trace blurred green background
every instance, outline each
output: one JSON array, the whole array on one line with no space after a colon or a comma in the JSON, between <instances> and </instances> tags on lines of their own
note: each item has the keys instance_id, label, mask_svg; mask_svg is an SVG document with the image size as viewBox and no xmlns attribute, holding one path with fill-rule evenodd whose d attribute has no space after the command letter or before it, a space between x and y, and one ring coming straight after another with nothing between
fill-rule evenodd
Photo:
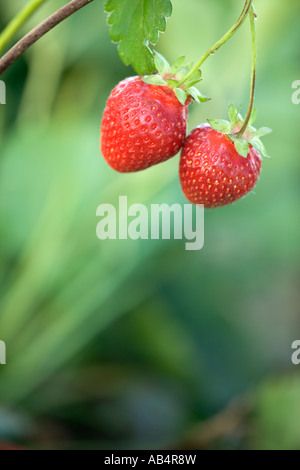
<instances>
[{"instance_id":1,"label":"blurred green background","mask_svg":"<svg viewBox=\"0 0 300 470\"><path fill-rule=\"evenodd\" d=\"M231 206L205 212L205 247L199 252L186 252L182 241L101 241L96 238L96 209L101 202L117 203L119 195L127 195L130 203L185 202L178 183L178 157L138 174L119 175L109 168L99 153L99 127L106 99L117 82L135 72L121 64L115 45L111 45L102 0L97 0L46 35L1 77L7 83L7 106L0 105L0 339L7 343L7 366L0 366L0 440L16 442L33 449L177 449L300 449L300 368L291 363L291 341L300 339L299 298L299 106L292 104L292 82L300 77L299 24L300 5L298 0L257 0L259 53L256 104L258 111L257 125L274 128L264 142L272 158L263 162L263 173L253 194ZM243 0L173 0L174 11L156 48L171 61L182 54L195 61L232 25L242 8ZM201 91L214 100L190 107L189 130L209 118L226 118L228 102L232 102L246 114L249 91L250 57L250 31L246 23L231 41L204 65ZM57 0L50 0L24 25L19 37L65 3ZM23 4L23 0L0 1L0 28L4 27Z\"/></svg>"}]
</instances>

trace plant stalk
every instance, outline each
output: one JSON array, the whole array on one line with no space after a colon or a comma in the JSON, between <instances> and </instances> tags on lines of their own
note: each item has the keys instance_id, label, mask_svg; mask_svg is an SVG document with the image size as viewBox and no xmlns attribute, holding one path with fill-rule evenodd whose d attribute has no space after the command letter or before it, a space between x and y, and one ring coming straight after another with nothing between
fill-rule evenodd
<instances>
[{"instance_id":1,"label":"plant stalk","mask_svg":"<svg viewBox=\"0 0 300 470\"><path fill-rule=\"evenodd\" d=\"M6 53L0 60L0 75L5 71L31 46L47 33L60 23L69 17L77 11L83 7L95 0L73 0L65 5L54 13L41 23L25 36Z\"/></svg>"},{"instance_id":2,"label":"plant stalk","mask_svg":"<svg viewBox=\"0 0 300 470\"><path fill-rule=\"evenodd\" d=\"M252 42L252 60L251 75L250 94L250 98L248 112L243 125L237 135L238 137L242 137L246 129L251 118L253 108L254 104L255 86L256 82L256 69L257 49L256 30L255 23L256 15L252 6L249 14L251 30Z\"/></svg>"},{"instance_id":3,"label":"plant stalk","mask_svg":"<svg viewBox=\"0 0 300 470\"><path fill-rule=\"evenodd\" d=\"M46 0L31 0L26 6L21 9L18 13L10 22L5 28L0 35L0 51L1 53L6 46L11 40L14 36L28 19Z\"/></svg>"},{"instance_id":4,"label":"plant stalk","mask_svg":"<svg viewBox=\"0 0 300 470\"><path fill-rule=\"evenodd\" d=\"M243 10L239 18L225 35L210 48L187 74L186 76L182 78L176 86L178 87L185 84L187 81L201 66L205 62L209 56L213 54L225 44L236 32L240 28L244 22L249 12L253 0L246 0Z\"/></svg>"}]
</instances>

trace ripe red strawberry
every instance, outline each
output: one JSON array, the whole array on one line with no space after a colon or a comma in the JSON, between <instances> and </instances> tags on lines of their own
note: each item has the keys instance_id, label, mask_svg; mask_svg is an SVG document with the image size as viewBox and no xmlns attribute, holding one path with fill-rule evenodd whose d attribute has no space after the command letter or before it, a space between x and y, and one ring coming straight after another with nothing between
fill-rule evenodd
<instances>
[{"instance_id":1,"label":"ripe red strawberry","mask_svg":"<svg viewBox=\"0 0 300 470\"><path fill-rule=\"evenodd\" d=\"M243 197L253 189L258 179L261 168L261 153L250 144L246 159L236 151L234 142L227 137L227 135L215 130L208 124L203 124L193 130L187 138L182 150L180 162L180 180L183 192L189 201L195 204L204 204L205 208L212 208L229 204Z\"/></svg>"},{"instance_id":2,"label":"ripe red strawberry","mask_svg":"<svg viewBox=\"0 0 300 470\"><path fill-rule=\"evenodd\" d=\"M108 100L102 120L101 129L101 148L102 154L111 167L120 172L132 172L141 170L166 160L177 154L184 142L186 134L187 104L180 103L172 87L155 85L146 83L142 80L143 77L136 76L124 80L115 87Z\"/></svg>"},{"instance_id":3,"label":"ripe red strawberry","mask_svg":"<svg viewBox=\"0 0 300 470\"><path fill-rule=\"evenodd\" d=\"M252 125L256 115L256 110L254 109L246 125L238 110L233 105L229 105L229 112L230 122L223 120L209 120L209 124L203 124L193 130L187 138L182 150L179 171L182 190L189 201L195 204L203 204L207 208L212 208L230 204L246 195L254 188L260 174L262 157L268 157L266 150L260 138L270 133L271 129L264 127L257 130Z\"/></svg>"}]
</instances>

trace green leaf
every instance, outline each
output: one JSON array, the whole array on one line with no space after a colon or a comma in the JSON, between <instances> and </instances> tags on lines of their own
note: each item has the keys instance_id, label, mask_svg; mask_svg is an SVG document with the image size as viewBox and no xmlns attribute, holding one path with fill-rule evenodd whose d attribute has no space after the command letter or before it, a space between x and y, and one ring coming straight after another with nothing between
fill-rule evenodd
<instances>
[{"instance_id":1,"label":"green leaf","mask_svg":"<svg viewBox=\"0 0 300 470\"><path fill-rule=\"evenodd\" d=\"M194 66L194 62L191 62L187 63L183 68L182 66L182 70L186 75Z\"/></svg>"},{"instance_id":2,"label":"green leaf","mask_svg":"<svg viewBox=\"0 0 300 470\"><path fill-rule=\"evenodd\" d=\"M193 87L189 89L188 92L196 102L200 104L201 102L199 98L198 93L197 94L198 90L195 88Z\"/></svg>"},{"instance_id":3,"label":"green leaf","mask_svg":"<svg viewBox=\"0 0 300 470\"><path fill-rule=\"evenodd\" d=\"M195 87L190 87L187 91L198 103L200 102L204 102L212 100L210 99L212 98L208 98L201 94L197 88ZM194 97L196 96L197 98Z\"/></svg>"},{"instance_id":4,"label":"green leaf","mask_svg":"<svg viewBox=\"0 0 300 470\"><path fill-rule=\"evenodd\" d=\"M257 115L257 109L253 108L249 122L249 125L251 125L255 122Z\"/></svg>"},{"instance_id":5,"label":"green leaf","mask_svg":"<svg viewBox=\"0 0 300 470\"><path fill-rule=\"evenodd\" d=\"M199 83L199 81L192 81L187 84L183 84L185 90L187 90L192 87L193 87Z\"/></svg>"},{"instance_id":6,"label":"green leaf","mask_svg":"<svg viewBox=\"0 0 300 470\"><path fill-rule=\"evenodd\" d=\"M182 66L185 60L185 56L182 56L175 60L171 67L171 74L175 76L178 71Z\"/></svg>"},{"instance_id":7,"label":"green leaf","mask_svg":"<svg viewBox=\"0 0 300 470\"><path fill-rule=\"evenodd\" d=\"M176 75L179 80L183 79L192 68L194 65L194 63L192 62L189 63L179 68L178 73L177 71Z\"/></svg>"},{"instance_id":8,"label":"green leaf","mask_svg":"<svg viewBox=\"0 0 300 470\"><path fill-rule=\"evenodd\" d=\"M230 133L231 129L231 125L228 121L224 120L214 119L216 120L210 119L212 120L208 120L209 123L213 129L219 132L226 134Z\"/></svg>"},{"instance_id":9,"label":"green leaf","mask_svg":"<svg viewBox=\"0 0 300 470\"><path fill-rule=\"evenodd\" d=\"M199 80L189 80L185 85L184 83L184 88L187 90L188 89L195 86L196 85L201 81Z\"/></svg>"},{"instance_id":10,"label":"green leaf","mask_svg":"<svg viewBox=\"0 0 300 470\"><path fill-rule=\"evenodd\" d=\"M235 146L236 151L243 157L246 158L248 154L249 150L249 145L248 141L236 140L234 144Z\"/></svg>"},{"instance_id":11,"label":"green leaf","mask_svg":"<svg viewBox=\"0 0 300 470\"><path fill-rule=\"evenodd\" d=\"M265 147L261 140L257 137L252 138L249 142L254 148L260 152L261 156L266 158L270 158L270 157L267 152Z\"/></svg>"},{"instance_id":12,"label":"green leaf","mask_svg":"<svg viewBox=\"0 0 300 470\"><path fill-rule=\"evenodd\" d=\"M232 126L235 126L237 122L238 111L233 104L230 104L228 109L228 113L230 120L232 124Z\"/></svg>"},{"instance_id":13,"label":"green leaf","mask_svg":"<svg viewBox=\"0 0 300 470\"><path fill-rule=\"evenodd\" d=\"M166 80L167 84L173 88L177 86L179 82L179 81L175 79L167 78Z\"/></svg>"},{"instance_id":14,"label":"green leaf","mask_svg":"<svg viewBox=\"0 0 300 470\"><path fill-rule=\"evenodd\" d=\"M182 105L184 105L186 101L187 97L187 92L180 88L175 88L174 91L177 98Z\"/></svg>"},{"instance_id":15,"label":"green leaf","mask_svg":"<svg viewBox=\"0 0 300 470\"><path fill-rule=\"evenodd\" d=\"M172 5L171 0L105 0L105 10L108 14L108 24L110 27L110 34L112 41L118 43L119 56L126 65L132 65L136 72L141 75L150 74L156 71L153 59L153 55L150 49L151 44L155 45L158 40L159 32L165 31L166 27L166 18L170 16L172 12Z\"/></svg>"},{"instance_id":16,"label":"green leaf","mask_svg":"<svg viewBox=\"0 0 300 470\"><path fill-rule=\"evenodd\" d=\"M155 52L154 58L154 62L157 70L160 75L163 76L166 74L171 72L171 68L169 63L168 62L162 55L157 52Z\"/></svg>"},{"instance_id":17,"label":"green leaf","mask_svg":"<svg viewBox=\"0 0 300 470\"><path fill-rule=\"evenodd\" d=\"M184 85L185 89L187 89L195 85L200 82L202 74L200 70L196 70L198 71L194 72L192 76L186 81Z\"/></svg>"},{"instance_id":18,"label":"green leaf","mask_svg":"<svg viewBox=\"0 0 300 470\"><path fill-rule=\"evenodd\" d=\"M160 75L150 75L152 76L147 76L142 79L145 83L155 85L161 86L166 85L166 83Z\"/></svg>"},{"instance_id":19,"label":"green leaf","mask_svg":"<svg viewBox=\"0 0 300 470\"><path fill-rule=\"evenodd\" d=\"M237 123L243 124L244 122L243 116L242 116L240 112L242 107L241 105L240 107L236 109L236 113L235 124L239 124Z\"/></svg>"},{"instance_id":20,"label":"green leaf","mask_svg":"<svg viewBox=\"0 0 300 470\"><path fill-rule=\"evenodd\" d=\"M256 136L259 137L265 136L271 133L272 133L272 129L271 129L267 127L263 127L259 129L256 132Z\"/></svg>"}]
</instances>

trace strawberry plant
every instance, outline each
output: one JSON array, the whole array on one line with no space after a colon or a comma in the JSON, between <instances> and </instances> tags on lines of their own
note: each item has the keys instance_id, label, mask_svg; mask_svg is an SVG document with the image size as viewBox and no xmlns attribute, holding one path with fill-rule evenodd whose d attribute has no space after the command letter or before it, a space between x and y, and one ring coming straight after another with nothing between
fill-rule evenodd
<instances>
[{"instance_id":1,"label":"strawberry plant","mask_svg":"<svg viewBox=\"0 0 300 470\"><path fill-rule=\"evenodd\" d=\"M115 86L108 99L103 115L101 126L101 153L112 168L120 172L133 172L145 169L173 157L182 149L180 164L180 181L184 193L190 202L210 208L230 204L248 193L254 188L260 173L262 158L268 156L260 138L271 131L267 128L255 129L252 125L256 112L253 108L256 77L256 58L257 50L255 22L257 16L252 0L246 0L240 16L231 28L195 63L185 63L185 56L180 56L172 65L160 54L154 50L159 38L159 33L166 30L167 19L172 13L172 0L106 0L104 4L112 41L118 44L119 55L124 64L131 65L138 75L124 80ZM202 79L202 65L236 33L248 17L250 21L252 42L252 64L250 102L245 121L232 104L229 108L230 122L215 119L199 126L186 138L186 124L189 104L194 100L199 104L207 100L196 87ZM31 31L5 54L0 60L0 74L4 72L12 63L32 45L55 26L94 0L72 0ZM31 0L0 35L0 51L4 49L26 20L45 0Z\"/></svg>"}]
</instances>

